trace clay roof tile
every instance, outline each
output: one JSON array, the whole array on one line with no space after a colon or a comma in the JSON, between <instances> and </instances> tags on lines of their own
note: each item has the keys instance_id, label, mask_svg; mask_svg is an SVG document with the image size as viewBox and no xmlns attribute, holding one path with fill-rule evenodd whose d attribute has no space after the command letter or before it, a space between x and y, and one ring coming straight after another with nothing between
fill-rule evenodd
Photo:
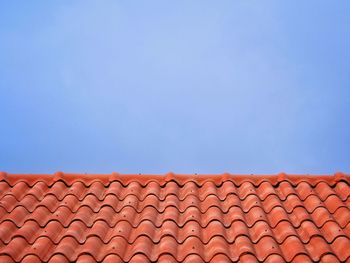
<instances>
[{"instance_id":1,"label":"clay roof tile","mask_svg":"<svg viewBox=\"0 0 350 263\"><path fill-rule=\"evenodd\" d=\"M153 175L91 174L71 174L58 172L53 175L25 174L11 174L0 172L0 262L107 262L237 262L344 262L350 260L350 176L342 173L331 176L293 175L282 173L275 175L234 175L227 173L220 175L182 175L169 173L164 176Z\"/></svg>"}]
</instances>

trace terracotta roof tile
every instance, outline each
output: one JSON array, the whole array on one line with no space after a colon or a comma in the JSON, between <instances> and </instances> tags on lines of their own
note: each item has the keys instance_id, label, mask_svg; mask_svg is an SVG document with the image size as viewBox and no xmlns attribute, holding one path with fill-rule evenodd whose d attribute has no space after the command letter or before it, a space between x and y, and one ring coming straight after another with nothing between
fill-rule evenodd
<instances>
[{"instance_id":1,"label":"terracotta roof tile","mask_svg":"<svg viewBox=\"0 0 350 263\"><path fill-rule=\"evenodd\" d=\"M17 175L0 173L0 262L127 262L236 262L341 262L350 261L350 176L338 172L332 176L302 176L282 174L273 176L223 175L178 175L170 173L164 176L121 175L116 173L110 175L70 174L59 172L53 175Z\"/></svg>"}]
</instances>

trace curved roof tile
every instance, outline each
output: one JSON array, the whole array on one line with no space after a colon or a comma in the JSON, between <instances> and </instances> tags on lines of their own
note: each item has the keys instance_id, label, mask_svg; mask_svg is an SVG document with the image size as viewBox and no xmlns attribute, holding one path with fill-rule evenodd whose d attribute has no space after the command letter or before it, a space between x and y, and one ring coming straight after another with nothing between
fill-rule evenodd
<instances>
[{"instance_id":1,"label":"curved roof tile","mask_svg":"<svg viewBox=\"0 0 350 263\"><path fill-rule=\"evenodd\" d=\"M331 176L291 175L283 173L276 175L232 175L227 173L220 175L178 175L170 172L164 176L150 175L123 175L115 173L109 175L85 174L69 174L58 172L53 175L21 174L9 174L2 172L0 176L0 262L7 262L155 262L310 262L350 262L350 176L339 172Z\"/></svg>"}]
</instances>

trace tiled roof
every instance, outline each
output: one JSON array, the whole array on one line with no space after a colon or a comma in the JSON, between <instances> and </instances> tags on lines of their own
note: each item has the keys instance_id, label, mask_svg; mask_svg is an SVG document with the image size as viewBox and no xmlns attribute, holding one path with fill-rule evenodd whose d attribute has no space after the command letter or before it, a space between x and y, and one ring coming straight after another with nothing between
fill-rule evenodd
<instances>
[{"instance_id":1,"label":"tiled roof","mask_svg":"<svg viewBox=\"0 0 350 263\"><path fill-rule=\"evenodd\" d=\"M340 173L330 176L296 176L281 174L271 176L229 175L231 174L201 176L197 175L181 176L170 173L164 176L120 175L115 173L108 175L65 174L60 172L53 175L13 175L4 173L0 173L0 262L67 262L71 261L86 262L146 262L150 261L171 262L314 262L318 261L331 262L350 262L350 176Z\"/></svg>"}]
</instances>

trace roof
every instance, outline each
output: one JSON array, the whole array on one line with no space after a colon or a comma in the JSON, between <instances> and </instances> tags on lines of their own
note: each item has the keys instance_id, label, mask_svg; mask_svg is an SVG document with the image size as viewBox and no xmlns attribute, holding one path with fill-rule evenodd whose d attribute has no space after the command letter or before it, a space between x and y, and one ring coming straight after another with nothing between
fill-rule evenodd
<instances>
[{"instance_id":1,"label":"roof","mask_svg":"<svg viewBox=\"0 0 350 263\"><path fill-rule=\"evenodd\" d=\"M320 261L329 262L350 261L350 176L340 173L329 176L297 176L282 174L268 176L234 175L191 175L183 176L170 173L164 176L122 175L115 173L108 175L67 174L59 172L53 175L26 175L0 174L0 262L39 262L43 261L56 262L76 261L81 262L145 262L149 261L172 262L229 262L233 261L248 262L311 262Z\"/></svg>"}]
</instances>

